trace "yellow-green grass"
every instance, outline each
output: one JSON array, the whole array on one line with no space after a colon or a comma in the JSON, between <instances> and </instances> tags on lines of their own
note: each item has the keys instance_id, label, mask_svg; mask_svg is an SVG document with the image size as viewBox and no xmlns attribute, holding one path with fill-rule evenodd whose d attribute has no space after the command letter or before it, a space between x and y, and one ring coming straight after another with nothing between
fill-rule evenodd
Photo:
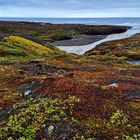
<instances>
[{"instance_id":1,"label":"yellow-green grass","mask_svg":"<svg viewBox=\"0 0 140 140\"><path fill-rule=\"evenodd\" d=\"M11 36L4 38L4 41L10 45L13 45L17 47L21 47L24 51L26 51L27 54L31 53L29 54L40 55L45 55L53 53L54 52L50 49L42 45L37 43L21 37L17 36Z\"/></svg>"},{"instance_id":2,"label":"yellow-green grass","mask_svg":"<svg viewBox=\"0 0 140 140\"><path fill-rule=\"evenodd\" d=\"M66 55L68 54L62 51L50 44L47 44L43 45L32 41L18 36L7 36L9 37L5 37L1 43L0 41L0 62L18 61L20 60L24 61L38 59L45 59L47 57L51 57L55 55Z\"/></svg>"}]
</instances>

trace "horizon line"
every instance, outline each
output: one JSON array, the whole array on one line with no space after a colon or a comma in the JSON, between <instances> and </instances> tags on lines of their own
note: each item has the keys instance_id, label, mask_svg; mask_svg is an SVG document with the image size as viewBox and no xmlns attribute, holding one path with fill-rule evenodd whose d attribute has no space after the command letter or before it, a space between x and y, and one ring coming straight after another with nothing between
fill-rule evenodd
<instances>
[{"instance_id":1,"label":"horizon line","mask_svg":"<svg viewBox=\"0 0 140 140\"><path fill-rule=\"evenodd\" d=\"M15 16L11 17L1 17L0 15L0 18L63 18L67 19L70 18L68 19L75 18L140 18L140 17L13 17Z\"/></svg>"}]
</instances>

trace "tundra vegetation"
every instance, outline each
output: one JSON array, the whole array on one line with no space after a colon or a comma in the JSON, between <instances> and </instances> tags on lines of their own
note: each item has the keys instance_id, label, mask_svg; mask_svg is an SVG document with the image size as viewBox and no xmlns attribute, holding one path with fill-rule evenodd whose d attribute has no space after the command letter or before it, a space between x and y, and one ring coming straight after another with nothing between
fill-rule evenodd
<instances>
[{"instance_id":1,"label":"tundra vegetation","mask_svg":"<svg viewBox=\"0 0 140 140\"><path fill-rule=\"evenodd\" d=\"M116 41L112 41L104 43L91 50L83 55L79 55L69 54L58 49L47 40L72 38L72 36L79 34L78 26L71 28L67 25L59 27L56 38L56 29L53 29L61 25L54 26L52 31L52 25L48 25L50 34L48 36L47 31L43 31L45 25L36 25L36 23L17 23L17 26L9 26L14 23L0 24L1 39L0 44L0 140L63 140L61 139L75 140L140 140L140 129L139 125L140 119L140 66L127 62L140 61L140 37L138 36ZM106 27L97 28L93 27L101 33L101 29ZM65 28L72 29L67 31L63 32ZM92 26L92 34L96 34ZM31 25L38 27L33 30ZM108 29L108 33L113 31Z\"/></svg>"}]
</instances>

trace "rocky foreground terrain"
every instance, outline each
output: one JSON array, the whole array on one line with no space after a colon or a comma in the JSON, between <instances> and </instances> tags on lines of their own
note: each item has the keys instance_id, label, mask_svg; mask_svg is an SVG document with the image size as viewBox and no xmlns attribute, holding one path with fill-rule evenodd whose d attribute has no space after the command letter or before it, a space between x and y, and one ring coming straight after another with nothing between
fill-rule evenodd
<instances>
[{"instance_id":1,"label":"rocky foreground terrain","mask_svg":"<svg viewBox=\"0 0 140 140\"><path fill-rule=\"evenodd\" d=\"M58 49L50 43L53 39L56 41L56 38L49 37L48 26L57 28L50 31L56 37L56 32L60 31L60 26L63 27L63 32L68 31L72 28L68 27L71 25L59 25L55 26L51 24L44 28L45 24L37 26L36 23L10 23L2 22L0 25L1 36L0 47L0 139L3 140L95 140L140 140L140 128L139 124L140 120L140 67L136 62L140 62L140 37L136 36L126 39L107 42L102 44L80 56L66 53ZM94 27L88 29L91 31L87 34L106 35L117 31L111 31L113 30L122 28L126 30L126 27L118 27L112 28L103 26L99 27ZM72 25L74 29L72 31L75 36L75 31L83 25ZM98 33L94 30L98 29ZM101 29L104 28L105 32ZM69 30L65 29L67 27Z\"/></svg>"}]
</instances>

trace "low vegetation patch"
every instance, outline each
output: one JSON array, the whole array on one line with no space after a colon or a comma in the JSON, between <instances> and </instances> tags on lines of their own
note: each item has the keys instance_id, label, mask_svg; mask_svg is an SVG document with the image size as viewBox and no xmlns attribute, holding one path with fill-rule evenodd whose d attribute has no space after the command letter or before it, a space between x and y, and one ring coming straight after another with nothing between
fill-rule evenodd
<instances>
[{"instance_id":1,"label":"low vegetation patch","mask_svg":"<svg viewBox=\"0 0 140 140\"><path fill-rule=\"evenodd\" d=\"M35 100L33 99L28 100L18 104L16 104L12 107L18 112L13 115L11 115L5 125L5 127L1 127L0 130L0 139L4 139L17 140L15 139L21 140L26 139L30 140L39 139L43 139L43 137L41 137L38 135L44 131L46 131L46 138L50 136L53 131L48 129L51 124L58 122L62 121L63 122L67 122L69 125L69 122L73 123L74 118L72 117L75 106L76 103L79 102L79 99L78 99L73 96L74 97L68 97L70 98L64 100L56 99L50 99L44 98ZM54 128L54 126L51 127ZM57 126L60 127L62 126Z\"/></svg>"}]
</instances>

